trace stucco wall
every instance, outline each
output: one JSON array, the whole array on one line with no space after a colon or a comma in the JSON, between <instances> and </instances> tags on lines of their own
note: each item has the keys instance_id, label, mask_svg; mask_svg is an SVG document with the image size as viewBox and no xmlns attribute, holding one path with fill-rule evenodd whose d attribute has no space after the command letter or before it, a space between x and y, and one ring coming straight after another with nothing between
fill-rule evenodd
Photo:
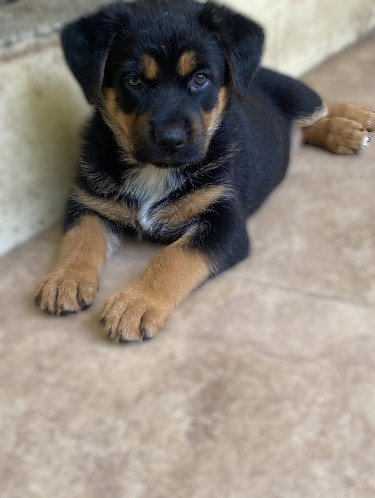
<instances>
[{"instance_id":1,"label":"stucco wall","mask_svg":"<svg viewBox=\"0 0 375 498\"><path fill-rule=\"evenodd\" d=\"M370 31L375 28L375 0L281 0L266 2L262 0L223 0L223 3L244 13L260 23L266 29L266 44L263 64L294 76L299 76L333 54L356 41Z\"/></svg>"},{"instance_id":2,"label":"stucco wall","mask_svg":"<svg viewBox=\"0 0 375 498\"><path fill-rule=\"evenodd\" d=\"M73 178L78 156L80 128L89 111L80 89L65 65L57 39L54 35L38 41L27 43L16 48L0 50L0 254L4 253L52 224L63 215L66 196ZM251 16L265 27L267 35L264 64L293 75L300 75L327 57L353 42L375 27L375 0L278 0L272 3L261 0L224 0L228 4ZM2 23L6 17L0 17L0 32Z\"/></svg>"}]
</instances>

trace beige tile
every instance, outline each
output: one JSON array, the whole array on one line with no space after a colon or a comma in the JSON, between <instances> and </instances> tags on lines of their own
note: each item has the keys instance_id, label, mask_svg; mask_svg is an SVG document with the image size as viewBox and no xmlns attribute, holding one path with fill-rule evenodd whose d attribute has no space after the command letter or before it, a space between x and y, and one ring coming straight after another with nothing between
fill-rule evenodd
<instances>
[{"instance_id":1,"label":"beige tile","mask_svg":"<svg viewBox=\"0 0 375 498\"><path fill-rule=\"evenodd\" d=\"M249 229L253 242L253 255L245 269L253 280L286 286L322 295L371 305L375 305L375 235L373 217L375 210L375 199L372 193L372 186L375 181L375 148L367 149L362 156L339 157L311 147L306 147L294 156L287 179L266 205L249 223Z\"/></svg>"},{"instance_id":2,"label":"beige tile","mask_svg":"<svg viewBox=\"0 0 375 498\"><path fill-rule=\"evenodd\" d=\"M63 497L68 496L104 496L249 497L270 497L373 496L375 485L372 472L375 461L374 445L369 444L374 433L375 407L375 311L254 285L229 273L200 290L177 310L166 330L158 339L140 346L120 347L106 342L101 333L96 308L80 315L55 319L26 306L27 318L9 317L2 321L0 375L4 380L0 402L0 418L2 422L2 496Z\"/></svg>"}]
</instances>

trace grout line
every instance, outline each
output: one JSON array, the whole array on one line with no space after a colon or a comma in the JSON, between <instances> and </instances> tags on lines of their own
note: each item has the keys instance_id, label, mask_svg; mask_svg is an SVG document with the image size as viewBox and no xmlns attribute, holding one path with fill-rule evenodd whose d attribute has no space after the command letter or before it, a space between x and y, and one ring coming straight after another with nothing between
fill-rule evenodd
<instances>
[{"instance_id":1,"label":"grout line","mask_svg":"<svg viewBox=\"0 0 375 498\"><path fill-rule=\"evenodd\" d=\"M304 290L300 288L290 287L285 285L268 282L265 282L250 278L249 281L254 284L264 287L277 289L292 294L298 294L322 300L334 302L341 304L348 304L356 307L375 311L375 306L368 304L354 301L350 299L341 298L322 294L312 291Z\"/></svg>"}]
</instances>

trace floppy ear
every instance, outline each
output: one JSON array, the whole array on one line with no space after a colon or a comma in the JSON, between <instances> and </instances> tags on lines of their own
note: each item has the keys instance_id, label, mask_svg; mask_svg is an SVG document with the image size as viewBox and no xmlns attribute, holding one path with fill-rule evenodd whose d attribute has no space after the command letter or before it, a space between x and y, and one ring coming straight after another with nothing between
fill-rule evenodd
<instances>
[{"instance_id":1,"label":"floppy ear","mask_svg":"<svg viewBox=\"0 0 375 498\"><path fill-rule=\"evenodd\" d=\"M63 31L61 37L62 44L66 60L71 70L81 86L87 99L90 104L95 104L98 98L103 79L105 65L111 43L115 35L119 25L119 14L124 12L125 6L120 4L114 4L99 11L94 15L81 19L66 26Z\"/></svg>"},{"instance_id":2,"label":"floppy ear","mask_svg":"<svg viewBox=\"0 0 375 498\"><path fill-rule=\"evenodd\" d=\"M208 2L203 7L203 21L206 26L215 33L225 53L229 67L232 84L235 92L240 100L244 99L251 80L260 63L264 42L264 31L257 23L223 6Z\"/></svg>"}]
</instances>

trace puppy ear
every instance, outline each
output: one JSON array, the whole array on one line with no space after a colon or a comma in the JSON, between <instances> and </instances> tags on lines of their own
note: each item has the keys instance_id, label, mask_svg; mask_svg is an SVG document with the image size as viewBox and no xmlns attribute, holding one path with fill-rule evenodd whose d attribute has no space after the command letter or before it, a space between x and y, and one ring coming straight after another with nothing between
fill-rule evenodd
<instances>
[{"instance_id":1,"label":"puppy ear","mask_svg":"<svg viewBox=\"0 0 375 498\"><path fill-rule=\"evenodd\" d=\"M240 100L244 99L250 83L253 76L260 63L264 42L264 32L262 28L253 21L223 6L208 2L203 7L203 19L204 23L209 29L215 33L225 53L229 67L231 80L235 92Z\"/></svg>"},{"instance_id":2,"label":"puppy ear","mask_svg":"<svg viewBox=\"0 0 375 498\"><path fill-rule=\"evenodd\" d=\"M62 44L66 60L71 70L81 86L87 99L90 104L96 104L103 80L105 65L111 43L115 35L119 25L119 14L124 12L124 5L119 4L115 4L103 9L102 9L95 14L72 23L66 26L63 30L61 37Z\"/></svg>"}]
</instances>

